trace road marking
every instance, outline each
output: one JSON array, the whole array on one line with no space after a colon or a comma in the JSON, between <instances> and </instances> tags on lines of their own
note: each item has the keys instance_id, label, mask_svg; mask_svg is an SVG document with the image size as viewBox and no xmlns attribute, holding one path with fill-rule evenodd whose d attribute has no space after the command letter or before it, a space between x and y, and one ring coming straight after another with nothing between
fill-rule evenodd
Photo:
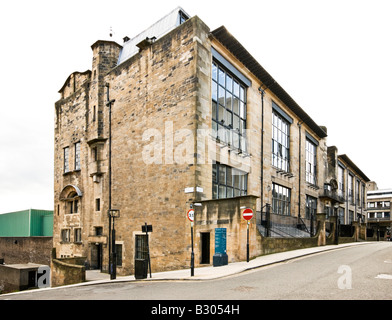
<instances>
[{"instance_id":1,"label":"road marking","mask_svg":"<svg viewBox=\"0 0 392 320\"><path fill-rule=\"evenodd\" d=\"M381 279L387 279L392 280L392 275L384 274L380 274L378 275L374 278Z\"/></svg>"}]
</instances>

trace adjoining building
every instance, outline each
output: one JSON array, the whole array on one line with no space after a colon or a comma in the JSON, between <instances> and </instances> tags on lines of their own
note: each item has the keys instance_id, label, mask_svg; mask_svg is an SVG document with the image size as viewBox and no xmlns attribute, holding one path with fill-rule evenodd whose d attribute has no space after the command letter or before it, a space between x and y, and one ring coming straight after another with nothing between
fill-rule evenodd
<instances>
[{"instance_id":1,"label":"adjoining building","mask_svg":"<svg viewBox=\"0 0 392 320\"><path fill-rule=\"evenodd\" d=\"M51 257L53 245L53 211L47 210L28 209L28 210L0 214L0 293L36 288L40 274L40 267L49 267L51 263Z\"/></svg>"},{"instance_id":2,"label":"adjoining building","mask_svg":"<svg viewBox=\"0 0 392 320\"><path fill-rule=\"evenodd\" d=\"M0 214L0 262L8 264L21 264L34 263L46 265L50 265L51 253L53 242L53 211L47 210L28 209L22 211Z\"/></svg>"},{"instance_id":3,"label":"adjoining building","mask_svg":"<svg viewBox=\"0 0 392 320\"><path fill-rule=\"evenodd\" d=\"M390 240L391 236L392 221L391 214L392 189L378 189L376 184L373 182L368 185L370 189L367 193L367 205L368 237L373 238L379 240Z\"/></svg>"},{"instance_id":4,"label":"adjoining building","mask_svg":"<svg viewBox=\"0 0 392 320\"><path fill-rule=\"evenodd\" d=\"M112 41L97 41L92 46L92 69L84 72L73 72L60 90L61 99L55 103L56 112L55 125L54 227L53 244L59 257L85 257L89 267L109 271L109 253L115 251L118 274L133 274L136 260L147 258L147 238L141 227L146 224L154 226L148 243L153 271L189 268L191 256L191 227L185 213L193 206L195 210L194 233L195 265L211 264L218 232L224 231L225 246L229 262L245 260L247 223L241 216L243 208L251 208L258 217L250 224L250 257L260 254L267 210L277 224L293 225L295 229L310 230L316 214L334 206L324 184L331 185L332 177L328 170L327 129L317 124L231 34L224 26L212 31L196 16L191 18L183 9L178 8L133 39L125 37L122 46ZM345 156L340 161L357 175L358 169ZM367 180L359 171L360 186ZM349 206L344 215L350 220ZM363 214L358 206L353 212Z\"/></svg>"}]
</instances>

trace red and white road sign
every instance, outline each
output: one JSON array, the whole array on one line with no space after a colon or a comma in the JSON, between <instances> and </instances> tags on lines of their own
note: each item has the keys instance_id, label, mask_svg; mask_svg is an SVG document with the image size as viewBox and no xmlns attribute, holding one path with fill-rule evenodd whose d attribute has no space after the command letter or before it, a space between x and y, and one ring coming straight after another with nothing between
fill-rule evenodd
<instances>
[{"instance_id":1,"label":"red and white road sign","mask_svg":"<svg viewBox=\"0 0 392 320\"><path fill-rule=\"evenodd\" d=\"M192 222L194 221L194 209L190 209L189 211L188 209L187 215L188 219Z\"/></svg>"},{"instance_id":2,"label":"red and white road sign","mask_svg":"<svg viewBox=\"0 0 392 320\"><path fill-rule=\"evenodd\" d=\"M253 217L253 211L250 209L248 208L244 210L242 216L243 214L243 218L248 221L252 219Z\"/></svg>"}]
</instances>

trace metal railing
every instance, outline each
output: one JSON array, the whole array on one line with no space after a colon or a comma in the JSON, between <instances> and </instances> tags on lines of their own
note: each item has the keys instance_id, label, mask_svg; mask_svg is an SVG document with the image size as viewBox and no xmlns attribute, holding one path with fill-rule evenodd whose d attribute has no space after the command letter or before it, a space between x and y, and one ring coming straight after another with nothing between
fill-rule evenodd
<instances>
[{"instance_id":1,"label":"metal railing","mask_svg":"<svg viewBox=\"0 0 392 320\"><path fill-rule=\"evenodd\" d=\"M300 218L292 216L282 215L277 214L270 212L270 208L266 207L267 210L257 213L256 217L256 221L258 229L261 234L266 237L300 238L310 237L315 235L316 231L316 219L307 219L300 217Z\"/></svg>"}]
</instances>

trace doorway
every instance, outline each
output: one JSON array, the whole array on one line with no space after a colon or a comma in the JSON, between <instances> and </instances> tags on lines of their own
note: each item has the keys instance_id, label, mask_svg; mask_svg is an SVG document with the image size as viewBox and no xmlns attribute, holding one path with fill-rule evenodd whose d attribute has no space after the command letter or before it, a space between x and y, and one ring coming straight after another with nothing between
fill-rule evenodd
<instances>
[{"instance_id":1,"label":"doorway","mask_svg":"<svg viewBox=\"0 0 392 320\"><path fill-rule=\"evenodd\" d=\"M201 264L210 264L210 232L202 232L204 233L200 233L201 241Z\"/></svg>"},{"instance_id":2,"label":"doorway","mask_svg":"<svg viewBox=\"0 0 392 320\"><path fill-rule=\"evenodd\" d=\"M98 244L93 244L91 248L91 263L90 268L94 270L101 270L102 272L102 244L100 243L96 243Z\"/></svg>"}]
</instances>

